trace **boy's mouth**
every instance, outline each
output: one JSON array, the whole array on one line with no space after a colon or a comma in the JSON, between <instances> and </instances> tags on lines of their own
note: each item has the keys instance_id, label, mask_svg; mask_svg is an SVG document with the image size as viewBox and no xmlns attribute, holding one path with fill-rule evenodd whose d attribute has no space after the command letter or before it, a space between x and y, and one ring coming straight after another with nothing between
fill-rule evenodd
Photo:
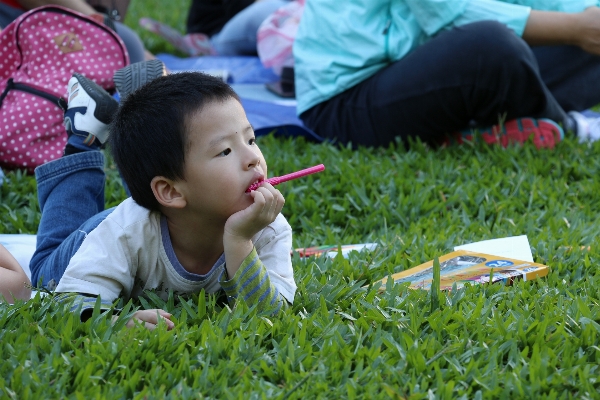
<instances>
[{"instance_id":1,"label":"boy's mouth","mask_svg":"<svg viewBox=\"0 0 600 400\"><path fill-rule=\"evenodd\" d=\"M260 177L254 180L248 187L246 191L246 193L253 191L251 190L256 190L265 179L264 180L264 176L260 176Z\"/></svg>"}]
</instances>

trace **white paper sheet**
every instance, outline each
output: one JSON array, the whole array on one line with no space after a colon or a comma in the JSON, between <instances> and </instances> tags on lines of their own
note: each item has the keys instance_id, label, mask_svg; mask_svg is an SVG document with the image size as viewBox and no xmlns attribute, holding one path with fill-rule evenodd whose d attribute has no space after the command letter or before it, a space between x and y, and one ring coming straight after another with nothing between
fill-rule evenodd
<instances>
[{"instance_id":1,"label":"white paper sheet","mask_svg":"<svg viewBox=\"0 0 600 400\"><path fill-rule=\"evenodd\" d=\"M523 261L534 262L528 239L526 235L509 237L481 241L454 247L454 250L467 250L472 251L519 260Z\"/></svg>"}]
</instances>

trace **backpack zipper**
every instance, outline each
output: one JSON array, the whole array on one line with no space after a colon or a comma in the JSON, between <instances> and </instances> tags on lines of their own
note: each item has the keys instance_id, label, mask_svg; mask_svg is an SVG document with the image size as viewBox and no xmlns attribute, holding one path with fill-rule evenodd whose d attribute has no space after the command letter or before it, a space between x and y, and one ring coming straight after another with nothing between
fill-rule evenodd
<instances>
[{"instance_id":1,"label":"backpack zipper","mask_svg":"<svg viewBox=\"0 0 600 400\"><path fill-rule=\"evenodd\" d=\"M67 102L64 98L55 96L51 94L47 93L23 83L14 83L13 78L8 79L6 87L0 96L0 106L1 108L4 99L7 95L10 90L17 90L35 95L43 98L51 102L61 108L63 112L67 110Z\"/></svg>"}]
</instances>

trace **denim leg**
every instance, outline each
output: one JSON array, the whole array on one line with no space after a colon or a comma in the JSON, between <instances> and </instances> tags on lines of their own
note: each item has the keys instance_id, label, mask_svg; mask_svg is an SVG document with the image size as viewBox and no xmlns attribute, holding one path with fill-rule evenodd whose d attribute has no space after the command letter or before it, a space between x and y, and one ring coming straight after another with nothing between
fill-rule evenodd
<instances>
[{"instance_id":1,"label":"denim leg","mask_svg":"<svg viewBox=\"0 0 600 400\"><path fill-rule=\"evenodd\" d=\"M130 63L134 63L142 61L145 59L145 48L140 38L137 33L127 26L119 22L115 22L115 26L117 33L124 43L127 49L128 55L129 53Z\"/></svg>"},{"instance_id":2,"label":"denim leg","mask_svg":"<svg viewBox=\"0 0 600 400\"><path fill-rule=\"evenodd\" d=\"M38 188L38 197L42 215L38 231L36 249L31 261L30 266L34 287L41 278L43 287L53 286L48 283L53 280L55 285L62 276L72 256L77 250L88 232L95 227L105 218L109 211L99 214L104 208L104 189L105 179L103 154L97 150L75 154L61 158L38 167L35 171Z\"/></svg>"},{"instance_id":3,"label":"denim leg","mask_svg":"<svg viewBox=\"0 0 600 400\"><path fill-rule=\"evenodd\" d=\"M6 4L0 3L0 28L4 28L10 23L24 13L25 11L15 8Z\"/></svg>"},{"instance_id":4,"label":"denim leg","mask_svg":"<svg viewBox=\"0 0 600 400\"><path fill-rule=\"evenodd\" d=\"M289 3L285 0L263 0L250 5L238 13L229 21L224 26L221 31L211 37L211 42L215 50L218 55L257 55L257 32L260 25L267 17L281 7Z\"/></svg>"}]
</instances>

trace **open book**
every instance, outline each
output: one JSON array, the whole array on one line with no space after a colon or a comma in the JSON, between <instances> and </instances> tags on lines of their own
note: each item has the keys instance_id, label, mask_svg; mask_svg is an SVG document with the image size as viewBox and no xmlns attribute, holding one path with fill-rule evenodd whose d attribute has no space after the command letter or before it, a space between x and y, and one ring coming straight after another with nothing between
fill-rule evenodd
<instances>
[{"instance_id":1,"label":"open book","mask_svg":"<svg viewBox=\"0 0 600 400\"><path fill-rule=\"evenodd\" d=\"M455 283L457 288L463 287L466 283L475 284L501 282L510 284L516 279L530 280L548 275L549 267L545 265L527 261L523 261L509 258L464 250L458 250L445 255L439 258L440 266L440 290L450 290ZM412 289L422 289L429 290L433 279L433 260L420 265L392 275L381 280L382 286L380 290L385 290L385 286L390 277L396 283L402 283L409 282Z\"/></svg>"}]
</instances>

